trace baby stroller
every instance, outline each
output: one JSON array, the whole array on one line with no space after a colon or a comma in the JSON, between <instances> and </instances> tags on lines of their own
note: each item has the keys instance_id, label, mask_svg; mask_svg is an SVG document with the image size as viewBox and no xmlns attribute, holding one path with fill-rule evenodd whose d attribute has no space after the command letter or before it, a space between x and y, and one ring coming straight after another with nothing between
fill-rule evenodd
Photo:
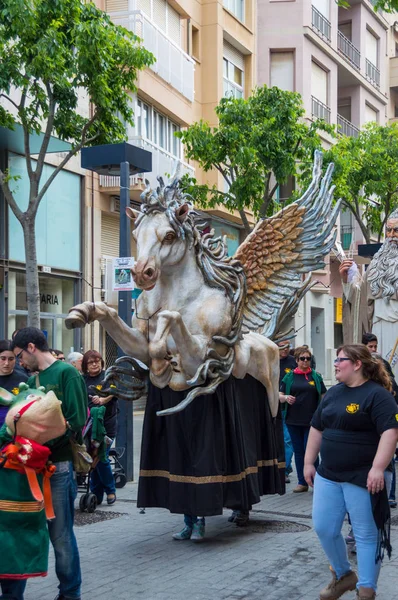
<instances>
[{"instance_id":1,"label":"baby stroller","mask_svg":"<svg viewBox=\"0 0 398 600\"><path fill-rule=\"evenodd\" d=\"M86 473L77 473L77 479L78 491L82 493L79 502L79 507L81 512L93 513L97 507L97 497L90 490L90 480L92 472L95 468L99 458L99 453L102 444L106 446L101 448L103 452L107 446L112 441L105 435L100 442L92 440L93 421L93 417L90 415L83 430L83 440L88 452L92 459L91 469ZM112 471L115 481L115 486L120 489L126 485L127 479L122 465L120 459L124 452L124 449L112 448L109 452L109 459Z\"/></svg>"}]
</instances>

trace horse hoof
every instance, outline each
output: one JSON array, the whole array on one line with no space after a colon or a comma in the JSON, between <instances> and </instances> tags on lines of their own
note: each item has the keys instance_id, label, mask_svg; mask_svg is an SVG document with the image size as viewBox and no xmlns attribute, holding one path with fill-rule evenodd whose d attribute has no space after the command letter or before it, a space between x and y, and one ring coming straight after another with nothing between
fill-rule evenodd
<instances>
[{"instance_id":1,"label":"horse hoof","mask_svg":"<svg viewBox=\"0 0 398 600\"><path fill-rule=\"evenodd\" d=\"M67 329L83 328L84 326L88 324L87 316L83 311L76 308L70 310L68 317L67 316L65 320L65 325Z\"/></svg>"}]
</instances>

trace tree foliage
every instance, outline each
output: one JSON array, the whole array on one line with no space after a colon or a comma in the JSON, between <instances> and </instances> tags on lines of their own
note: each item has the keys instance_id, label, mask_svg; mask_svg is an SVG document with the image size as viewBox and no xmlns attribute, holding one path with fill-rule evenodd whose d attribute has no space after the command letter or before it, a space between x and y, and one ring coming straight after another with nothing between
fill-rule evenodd
<instances>
[{"instance_id":1,"label":"tree foliage","mask_svg":"<svg viewBox=\"0 0 398 600\"><path fill-rule=\"evenodd\" d=\"M26 164L30 182L29 208L23 213L16 203L9 185L10 177L7 171L0 173L0 185L7 201L24 230L28 292L28 321L38 326L39 300L37 265L32 263L36 260L36 250L32 248L35 218L41 200L58 173L83 146L125 141L125 122L133 124L133 114L129 93L135 91L138 71L151 64L154 58L131 32L114 25L107 14L101 11L92 3L81 0L0 0L0 125L12 129L17 122L23 127ZM41 184L44 161L52 134L71 143L71 149L47 181ZM31 159L30 136L33 132L43 134L40 152L35 162ZM79 109L79 98L83 95L89 96L93 110L86 117Z\"/></svg>"},{"instance_id":2,"label":"tree foliage","mask_svg":"<svg viewBox=\"0 0 398 600\"><path fill-rule=\"evenodd\" d=\"M335 169L333 181L336 186L335 197L342 198L344 207L351 211L359 225L368 244L371 240L371 236L375 234L380 242L386 220L390 213L398 207L398 127L395 123L385 126L380 126L374 122L368 124L361 130L356 138L343 136L324 154L324 166L331 162L335 163Z\"/></svg>"},{"instance_id":3,"label":"tree foliage","mask_svg":"<svg viewBox=\"0 0 398 600\"><path fill-rule=\"evenodd\" d=\"M221 202L228 210L239 210L246 229L250 229L244 210L249 209L259 218L273 213L278 206L276 202L276 193L279 185L286 182L289 176L296 176L300 163L310 162L315 149L321 147L321 140L318 132L319 128L332 132L332 128L322 121L314 122L308 125L303 118L304 114L301 97L298 93L283 91L275 87L269 89L265 86L256 89L248 99L222 98L216 109L218 124L215 128L203 121L199 121L177 134L183 141L187 157L196 161L206 173L215 167L222 175L225 182L225 189L221 190L205 185L197 186L195 180L186 178L185 183L186 189L194 196L196 203L203 207L214 207Z\"/></svg>"}]
</instances>

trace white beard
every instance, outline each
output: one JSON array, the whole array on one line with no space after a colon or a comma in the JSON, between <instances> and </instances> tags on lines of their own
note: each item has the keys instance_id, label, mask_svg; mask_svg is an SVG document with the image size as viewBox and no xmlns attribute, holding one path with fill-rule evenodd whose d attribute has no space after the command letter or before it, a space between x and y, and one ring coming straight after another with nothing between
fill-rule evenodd
<instances>
[{"instance_id":1,"label":"white beard","mask_svg":"<svg viewBox=\"0 0 398 600\"><path fill-rule=\"evenodd\" d=\"M398 291L398 238L390 238L385 240L381 248L375 255L367 271L367 278L373 298L390 298L397 295Z\"/></svg>"}]
</instances>

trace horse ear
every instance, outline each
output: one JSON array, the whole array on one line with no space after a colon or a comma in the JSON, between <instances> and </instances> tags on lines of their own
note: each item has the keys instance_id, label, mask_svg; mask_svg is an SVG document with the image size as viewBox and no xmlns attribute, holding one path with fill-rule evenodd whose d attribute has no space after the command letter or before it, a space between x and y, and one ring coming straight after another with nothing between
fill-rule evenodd
<instances>
[{"instance_id":1,"label":"horse ear","mask_svg":"<svg viewBox=\"0 0 398 600\"><path fill-rule=\"evenodd\" d=\"M188 215L190 207L187 203L180 205L175 211L175 214L176 218L180 223L184 222Z\"/></svg>"},{"instance_id":2,"label":"horse ear","mask_svg":"<svg viewBox=\"0 0 398 600\"><path fill-rule=\"evenodd\" d=\"M138 211L130 207L126 207L126 214L131 220L135 220L141 213Z\"/></svg>"}]
</instances>

